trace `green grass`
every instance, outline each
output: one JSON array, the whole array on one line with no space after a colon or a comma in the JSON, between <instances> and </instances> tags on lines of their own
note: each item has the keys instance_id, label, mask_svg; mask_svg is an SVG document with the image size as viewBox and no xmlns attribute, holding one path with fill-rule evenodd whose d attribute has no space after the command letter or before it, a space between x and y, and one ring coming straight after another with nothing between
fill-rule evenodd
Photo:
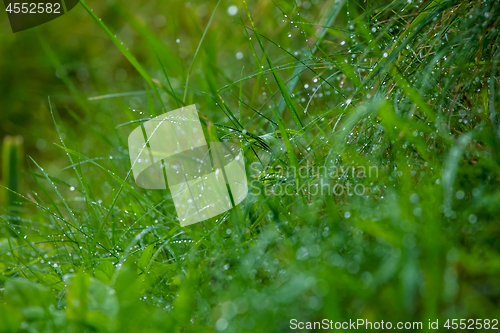
<instances>
[{"instance_id":1,"label":"green grass","mask_svg":"<svg viewBox=\"0 0 500 333\"><path fill-rule=\"evenodd\" d=\"M499 185L500 181L499 60L500 3L496 1L339 1L290 2L286 1L250 1L239 4L237 16L227 16L229 2L175 1L166 4L81 4L67 16L85 13L85 52L95 58L80 57L73 48L54 43L47 32L21 35L40 45L42 63L60 78L49 99L37 99L41 119L14 133L27 137L25 183L17 195L16 224L6 206L0 218L0 332L273 332L290 330L290 320L309 321L363 319L380 322L421 321L426 329L429 321L439 319L441 330L447 319L500 319ZM145 191L135 185L130 169L127 142L128 133L152 116L196 102L203 123L221 140L239 143L244 149L250 192L246 200L234 209L212 219L181 228L168 190ZM363 195L315 193L319 184L367 188ZM53 144L37 150L31 137L33 133ZM369 177L353 174L352 169L377 170ZM341 171L333 178L313 170Z\"/></svg>"}]
</instances>

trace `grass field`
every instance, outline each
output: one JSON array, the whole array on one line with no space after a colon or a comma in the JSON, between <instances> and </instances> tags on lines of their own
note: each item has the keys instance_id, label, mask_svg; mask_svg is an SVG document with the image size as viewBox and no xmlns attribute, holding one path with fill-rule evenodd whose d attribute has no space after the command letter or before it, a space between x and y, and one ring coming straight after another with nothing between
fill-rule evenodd
<instances>
[{"instance_id":1,"label":"grass field","mask_svg":"<svg viewBox=\"0 0 500 333\"><path fill-rule=\"evenodd\" d=\"M292 319L302 322L365 320L370 322L411 323L410 331L428 330L429 321L439 321L439 331L446 331L454 319L465 319L466 327L490 331L500 319L500 81L498 62L500 55L500 1L407 0L383 1L340 0L281 1L84 1L60 19L23 32L3 35L0 41L0 134L3 138L0 226L0 332L290 332ZM143 190L134 183L126 139L133 129L154 116L195 103L206 131L212 137L239 144L244 152L249 194L241 204L219 216L181 228L169 190Z\"/></svg>"}]
</instances>

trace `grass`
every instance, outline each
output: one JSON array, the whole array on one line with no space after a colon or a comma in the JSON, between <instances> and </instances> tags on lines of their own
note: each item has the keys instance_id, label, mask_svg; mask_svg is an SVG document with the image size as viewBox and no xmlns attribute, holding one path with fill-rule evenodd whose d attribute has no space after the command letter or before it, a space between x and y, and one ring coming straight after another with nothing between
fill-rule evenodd
<instances>
[{"instance_id":1,"label":"grass","mask_svg":"<svg viewBox=\"0 0 500 333\"><path fill-rule=\"evenodd\" d=\"M448 319L498 319L500 256L498 213L500 169L499 80L499 1L341 1L318 2L252 1L238 5L238 15L227 16L228 1L138 5L82 3L69 14L84 16L92 36L83 39L96 60L88 67L69 61L75 56L46 36L35 35L43 44L44 59L59 76L60 85L43 104L44 119L15 134L27 136L25 184L17 193L16 215L4 208L0 220L0 332L185 332L198 331L255 332L289 331L291 319L305 321L364 319L374 322L423 322L439 320L441 330ZM245 154L250 193L243 203L218 217L181 228L168 190L140 190L131 176L127 144L128 133L154 115L195 103L212 136L241 144ZM55 142L39 154L30 141L28 128ZM338 195L325 190L336 185L347 190Z\"/></svg>"}]
</instances>

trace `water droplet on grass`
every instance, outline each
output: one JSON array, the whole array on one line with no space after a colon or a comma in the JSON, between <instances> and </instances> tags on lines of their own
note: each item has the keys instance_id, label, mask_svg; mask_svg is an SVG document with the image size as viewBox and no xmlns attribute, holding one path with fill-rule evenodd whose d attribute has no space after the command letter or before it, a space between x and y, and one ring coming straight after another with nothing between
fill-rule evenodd
<instances>
[{"instance_id":1,"label":"water droplet on grass","mask_svg":"<svg viewBox=\"0 0 500 333\"><path fill-rule=\"evenodd\" d=\"M237 14L238 12L238 7L236 5L232 5L228 7L227 12L230 16L233 16Z\"/></svg>"}]
</instances>

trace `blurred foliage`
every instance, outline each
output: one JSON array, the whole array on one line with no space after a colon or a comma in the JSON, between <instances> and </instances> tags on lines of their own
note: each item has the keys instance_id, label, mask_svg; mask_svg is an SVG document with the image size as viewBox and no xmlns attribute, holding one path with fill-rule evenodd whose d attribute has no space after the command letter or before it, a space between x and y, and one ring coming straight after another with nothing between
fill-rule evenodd
<instances>
[{"instance_id":1,"label":"blurred foliage","mask_svg":"<svg viewBox=\"0 0 500 333\"><path fill-rule=\"evenodd\" d=\"M0 213L0 332L196 332L201 331L272 332L289 330L292 317L300 321L366 319L372 321L420 321L471 318L500 319L499 189L500 163L499 77L498 73L500 6L499 1L276 1L171 1L80 3L73 11L41 27L1 37L0 65L2 104L0 135L23 135L26 155L23 174L26 185L17 196L20 207L15 225L6 206ZM130 175L127 136L137 123L178 107L196 103L202 119L214 124L221 140L238 141L244 149L251 192L243 204L215 218L181 229L169 192L138 189ZM322 193L319 189L337 185L367 189L362 195ZM320 168L332 172L341 169L341 175L334 178L312 172L283 174L280 170ZM350 171L354 167L377 171L364 177Z\"/></svg>"},{"instance_id":2,"label":"blurred foliage","mask_svg":"<svg viewBox=\"0 0 500 333\"><path fill-rule=\"evenodd\" d=\"M6 136L3 141L2 152L2 163L3 161L2 169L3 173L2 178L4 182L4 186L3 196L0 196L0 200L5 203L5 206L7 210L7 214L11 220L12 223L16 224L19 217L17 209L18 207L17 193L20 192L20 176L19 174L22 169L23 161L22 162L23 150L23 138L20 136Z\"/></svg>"}]
</instances>

